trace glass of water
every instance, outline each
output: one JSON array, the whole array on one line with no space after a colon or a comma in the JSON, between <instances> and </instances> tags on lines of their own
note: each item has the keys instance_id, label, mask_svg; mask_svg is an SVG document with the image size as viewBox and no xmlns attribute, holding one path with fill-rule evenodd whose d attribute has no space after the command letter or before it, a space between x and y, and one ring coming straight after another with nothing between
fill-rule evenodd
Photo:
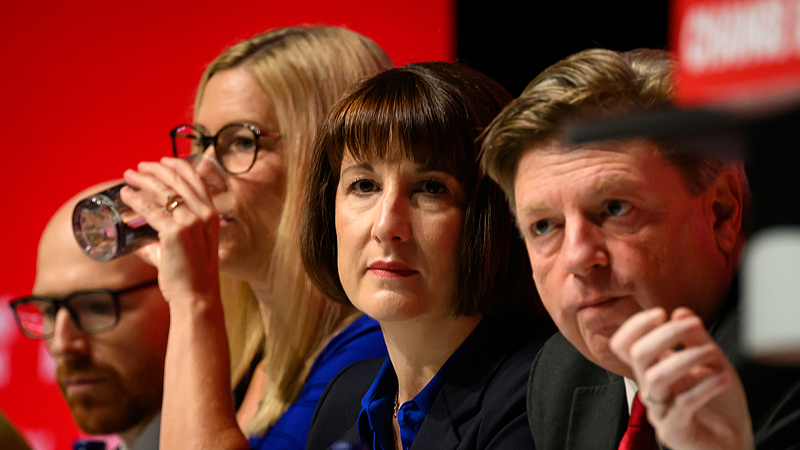
<instances>
[{"instance_id":1,"label":"glass of water","mask_svg":"<svg viewBox=\"0 0 800 450\"><path fill-rule=\"evenodd\" d=\"M157 232L150 227L145 220L121 201L119 192L126 184L122 183L108 189L89 196L79 201L73 212L72 220L73 232L78 244L87 256L96 261L107 261L129 253L157 239ZM230 188L225 170L217 162L214 158L206 158L201 154L196 154L186 158L196 170L202 160L208 168L201 174L214 204L218 209L231 203L225 198L230 195ZM218 211L222 214L228 211Z\"/></svg>"}]
</instances>

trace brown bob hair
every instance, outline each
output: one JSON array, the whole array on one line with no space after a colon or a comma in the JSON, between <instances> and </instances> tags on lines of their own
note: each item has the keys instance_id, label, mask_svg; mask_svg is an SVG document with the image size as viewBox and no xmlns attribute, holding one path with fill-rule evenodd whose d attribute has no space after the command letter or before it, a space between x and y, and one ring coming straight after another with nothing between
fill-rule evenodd
<instances>
[{"instance_id":1,"label":"brown bob hair","mask_svg":"<svg viewBox=\"0 0 800 450\"><path fill-rule=\"evenodd\" d=\"M537 310L537 297L524 247L516 232L502 189L480 171L480 153L477 138L496 115L511 99L507 91L492 79L472 69L451 63L432 62L413 64L385 71L356 85L332 107L316 140L303 216L300 247L304 265L311 280L329 299L349 304L338 274L336 233L334 219L335 199L345 151L358 161L398 156L407 158L421 165L450 173L461 182L466 193L461 255L460 280L455 308L455 316L489 315L508 312L531 313Z\"/></svg>"}]
</instances>

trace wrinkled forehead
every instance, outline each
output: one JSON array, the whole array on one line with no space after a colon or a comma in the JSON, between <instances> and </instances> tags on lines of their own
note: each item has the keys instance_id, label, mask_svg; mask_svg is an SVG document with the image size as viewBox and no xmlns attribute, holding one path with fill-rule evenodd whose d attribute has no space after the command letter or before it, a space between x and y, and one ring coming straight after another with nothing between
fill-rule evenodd
<instances>
[{"instance_id":1,"label":"wrinkled forehead","mask_svg":"<svg viewBox=\"0 0 800 450\"><path fill-rule=\"evenodd\" d=\"M663 172L677 170L661 153L653 143L643 140L606 142L576 146L569 146L553 141L528 148L521 157L517 166L514 182L514 194L517 205L532 196L537 197L539 191L543 190L575 193L576 182L581 181L581 186L595 193L611 191L617 188L638 189L660 183L680 181L681 180L665 179Z\"/></svg>"},{"instance_id":2,"label":"wrinkled forehead","mask_svg":"<svg viewBox=\"0 0 800 450\"><path fill-rule=\"evenodd\" d=\"M648 139L638 138L636 139L612 140L600 141L578 145L570 144L560 140L554 139L550 139L534 143L527 147L527 152L536 152L567 153L584 150L589 150L604 151L618 153L624 153L632 155L650 156L657 155L663 156L662 148L664 144Z\"/></svg>"},{"instance_id":3,"label":"wrinkled forehead","mask_svg":"<svg viewBox=\"0 0 800 450\"><path fill-rule=\"evenodd\" d=\"M597 152L606 152L613 154L626 155L629 162L635 164L645 159L649 159L655 156L666 162L670 162L661 149L660 145L652 141L644 139L603 141L599 142L579 145L571 145L555 139L551 139L528 145L521 153L517 165L515 175L517 181L522 174L521 163L526 157L537 156L557 156L562 155L570 159L580 159L582 153Z\"/></svg>"}]
</instances>

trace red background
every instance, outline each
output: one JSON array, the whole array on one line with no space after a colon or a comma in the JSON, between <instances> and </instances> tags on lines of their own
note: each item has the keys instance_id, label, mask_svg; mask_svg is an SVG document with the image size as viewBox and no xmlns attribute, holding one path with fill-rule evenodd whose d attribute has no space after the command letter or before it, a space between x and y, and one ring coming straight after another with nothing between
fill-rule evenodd
<instances>
[{"instance_id":1,"label":"red background","mask_svg":"<svg viewBox=\"0 0 800 450\"><path fill-rule=\"evenodd\" d=\"M35 1L3 2L0 11L5 23L0 29L2 68L0 72L0 137L2 151L0 179L2 255L2 282L0 286L0 388L0 409L30 438L39 432L38 449L68 448L76 430L54 385L38 380L42 344L25 339L11 324L6 304L8 296L27 295L34 280L37 239L53 212L79 190L101 181L120 177L123 171L142 160L155 160L170 153L167 131L176 124L190 121L194 90L206 64L228 46L267 29L303 23L341 25L364 34L380 44L397 65L424 60L454 60L455 50L455 2L451 0L410 0L401 3L360 0L346 2L312 1L240 3L178 0L171 2L114 2L94 0L79 2L51 2ZM40 435L56 432L54 441Z\"/></svg>"},{"instance_id":2,"label":"red background","mask_svg":"<svg viewBox=\"0 0 800 450\"><path fill-rule=\"evenodd\" d=\"M796 29L800 22L799 9L791 0L783 0L781 4L786 14L783 18L783 31L784 39L776 53L781 56L764 62L752 55L747 59L742 59L736 64L730 64L719 70L709 70L699 74L695 74L683 68L682 39L686 39L689 34L682 36L681 31L690 8L701 6L716 12L744 7L758 3L758 0L675 0L671 2L670 33L670 47L675 51L678 58L678 66L675 83L678 101L682 106L695 107L706 105L726 105L746 101L748 106L761 105L765 103L796 104L800 87L800 50L797 46Z\"/></svg>"}]
</instances>

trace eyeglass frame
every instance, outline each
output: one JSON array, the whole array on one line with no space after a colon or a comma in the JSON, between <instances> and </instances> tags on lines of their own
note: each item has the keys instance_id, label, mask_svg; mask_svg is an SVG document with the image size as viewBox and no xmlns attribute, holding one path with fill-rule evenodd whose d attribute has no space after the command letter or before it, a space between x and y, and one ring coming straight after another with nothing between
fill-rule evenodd
<instances>
[{"instance_id":1,"label":"eyeglass frame","mask_svg":"<svg viewBox=\"0 0 800 450\"><path fill-rule=\"evenodd\" d=\"M13 315L19 330L28 338L39 340L44 340L49 339L55 335L55 319L58 313L62 308L66 308L73 323L76 328L83 333L92 334L96 334L112 330L120 323L120 316L119 297L134 291L157 285L159 280L153 279L124 289L119 290L105 289L93 289L76 291L62 297L56 297L37 295L17 298L11 301L9 305L12 310ZM83 328L77 312L73 310L70 301L77 296L96 294L97 293L110 294L112 298L112 304L114 308L114 320L112 324L104 328L90 331ZM54 323L53 330L48 333L40 335L35 335L30 332L23 326L18 315L17 307L39 300L50 301L54 307L53 319ZM42 317L46 317L44 313Z\"/></svg>"},{"instance_id":2,"label":"eyeglass frame","mask_svg":"<svg viewBox=\"0 0 800 450\"><path fill-rule=\"evenodd\" d=\"M182 156L178 155L177 146L177 133L180 128L190 128L200 135L203 153L210 145L214 145L214 152L216 160L226 173L236 175L245 173L252 169L255 163L257 156L259 150L265 150L259 144L260 137L283 137L281 133L266 130L262 130L254 125L242 122L235 122L224 125L214 136L209 136L205 134L197 127L191 124L181 124L168 131L172 142L173 155L178 158ZM236 126L247 129L254 133L256 137L256 146L252 160L247 168L241 171L232 171L227 168L223 162L218 152L217 140L221 133L226 129Z\"/></svg>"}]
</instances>

